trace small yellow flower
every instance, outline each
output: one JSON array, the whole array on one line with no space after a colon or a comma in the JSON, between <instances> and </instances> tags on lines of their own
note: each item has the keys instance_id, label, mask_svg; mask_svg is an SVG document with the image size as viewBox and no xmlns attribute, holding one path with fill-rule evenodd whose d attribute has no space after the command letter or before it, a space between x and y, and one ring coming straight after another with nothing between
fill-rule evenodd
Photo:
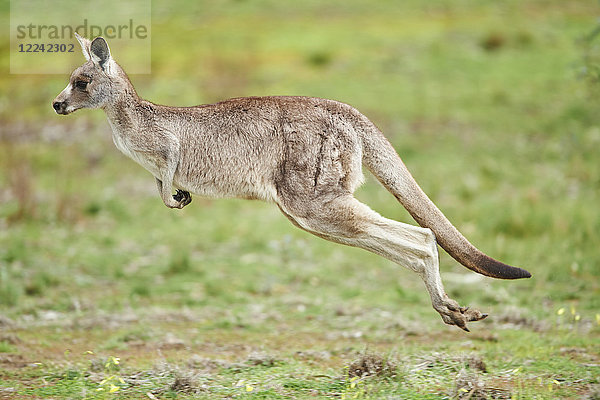
<instances>
[{"instance_id":1,"label":"small yellow flower","mask_svg":"<svg viewBox=\"0 0 600 400\"><path fill-rule=\"evenodd\" d=\"M113 384L111 384L110 387L109 393L114 393L118 391L119 389L120 388Z\"/></svg>"},{"instance_id":2,"label":"small yellow flower","mask_svg":"<svg viewBox=\"0 0 600 400\"><path fill-rule=\"evenodd\" d=\"M559 316L564 314L565 310L564 306L563 308L560 308L557 312L557 313Z\"/></svg>"},{"instance_id":3,"label":"small yellow flower","mask_svg":"<svg viewBox=\"0 0 600 400\"><path fill-rule=\"evenodd\" d=\"M110 364L118 365L120 363L120 359L121 358L117 357L110 356L107 361L107 365Z\"/></svg>"},{"instance_id":4,"label":"small yellow flower","mask_svg":"<svg viewBox=\"0 0 600 400\"><path fill-rule=\"evenodd\" d=\"M245 388L246 392L251 392L255 389L252 386L248 385L247 384Z\"/></svg>"},{"instance_id":5,"label":"small yellow flower","mask_svg":"<svg viewBox=\"0 0 600 400\"><path fill-rule=\"evenodd\" d=\"M582 318L581 317L578 313L575 317L575 321L578 321Z\"/></svg>"}]
</instances>

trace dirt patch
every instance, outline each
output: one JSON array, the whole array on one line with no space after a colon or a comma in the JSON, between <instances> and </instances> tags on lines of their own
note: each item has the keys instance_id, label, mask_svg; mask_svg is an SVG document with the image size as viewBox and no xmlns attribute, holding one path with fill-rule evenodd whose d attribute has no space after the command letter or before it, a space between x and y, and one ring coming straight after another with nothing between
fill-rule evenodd
<instances>
[{"instance_id":1,"label":"dirt patch","mask_svg":"<svg viewBox=\"0 0 600 400\"><path fill-rule=\"evenodd\" d=\"M0 354L0 366L4 368L23 368L30 365L31 363L24 359L23 355L17 354Z\"/></svg>"},{"instance_id":2,"label":"dirt patch","mask_svg":"<svg viewBox=\"0 0 600 400\"><path fill-rule=\"evenodd\" d=\"M549 323L543 321L539 321L531 317L524 316L520 310L512 308L507 310L502 314L497 316L494 321L505 329L511 329L528 328L537 332L544 332L550 329Z\"/></svg>"},{"instance_id":3,"label":"dirt patch","mask_svg":"<svg viewBox=\"0 0 600 400\"><path fill-rule=\"evenodd\" d=\"M3 315L0 315L0 327L7 328L7 327L11 327L15 325L13 321L9 318Z\"/></svg>"},{"instance_id":4,"label":"dirt patch","mask_svg":"<svg viewBox=\"0 0 600 400\"><path fill-rule=\"evenodd\" d=\"M600 360L600 354L588 350L584 348L572 347L560 347L560 355L564 356L588 366L599 366L598 363Z\"/></svg>"},{"instance_id":5,"label":"dirt patch","mask_svg":"<svg viewBox=\"0 0 600 400\"><path fill-rule=\"evenodd\" d=\"M199 355L192 355L186 364L188 368L204 371L210 373L223 368L229 368L232 364L226 361L218 359L214 359L203 357Z\"/></svg>"},{"instance_id":6,"label":"dirt patch","mask_svg":"<svg viewBox=\"0 0 600 400\"><path fill-rule=\"evenodd\" d=\"M159 346L161 350L168 350L166 349L177 350L184 349L187 347L184 341L171 333L167 333L162 341Z\"/></svg>"},{"instance_id":7,"label":"dirt patch","mask_svg":"<svg viewBox=\"0 0 600 400\"><path fill-rule=\"evenodd\" d=\"M317 361L330 360L332 356L331 352L327 351L306 350L302 351L295 352L295 356L303 360L313 361Z\"/></svg>"}]
</instances>

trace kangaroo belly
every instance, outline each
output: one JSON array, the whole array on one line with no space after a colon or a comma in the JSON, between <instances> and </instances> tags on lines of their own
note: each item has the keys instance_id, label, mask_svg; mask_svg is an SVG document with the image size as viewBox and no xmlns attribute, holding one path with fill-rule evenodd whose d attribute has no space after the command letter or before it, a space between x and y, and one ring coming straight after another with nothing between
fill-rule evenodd
<instances>
[{"instance_id":1,"label":"kangaroo belly","mask_svg":"<svg viewBox=\"0 0 600 400\"><path fill-rule=\"evenodd\" d=\"M209 153L189 151L184 150L174 177L175 186L200 196L215 198L234 198L257 199L272 202L276 197L276 190L273 181L274 171L277 165L274 161L264 157L259 159L253 158L245 153L248 148L236 152L230 151L228 155L218 156Z\"/></svg>"},{"instance_id":2,"label":"kangaroo belly","mask_svg":"<svg viewBox=\"0 0 600 400\"><path fill-rule=\"evenodd\" d=\"M275 201L277 194L275 186L271 180L256 176L251 176L234 173L227 173L215 174L214 171L207 173L200 168L193 174L186 174L176 173L174 179L174 186L185 190L200 196L212 198L232 198L255 199L270 202Z\"/></svg>"}]
</instances>

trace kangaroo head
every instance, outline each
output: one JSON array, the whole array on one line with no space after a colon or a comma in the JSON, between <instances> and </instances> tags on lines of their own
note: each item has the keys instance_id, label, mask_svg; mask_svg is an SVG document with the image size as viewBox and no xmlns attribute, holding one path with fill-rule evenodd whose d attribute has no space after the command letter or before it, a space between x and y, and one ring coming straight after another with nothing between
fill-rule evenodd
<instances>
[{"instance_id":1,"label":"kangaroo head","mask_svg":"<svg viewBox=\"0 0 600 400\"><path fill-rule=\"evenodd\" d=\"M54 100L52 105L56 113L65 115L82 108L102 108L111 101L118 97L119 93L131 86L127 77L119 65L112 59L108 45L104 38L98 37L91 41L74 33L82 48L83 53L87 61L72 72L68 85Z\"/></svg>"}]
</instances>

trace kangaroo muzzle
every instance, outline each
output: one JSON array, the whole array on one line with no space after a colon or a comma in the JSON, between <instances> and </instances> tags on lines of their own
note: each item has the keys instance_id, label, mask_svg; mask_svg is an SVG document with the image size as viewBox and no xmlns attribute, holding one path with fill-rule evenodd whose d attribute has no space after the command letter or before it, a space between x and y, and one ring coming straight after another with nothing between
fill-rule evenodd
<instances>
[{"instance_id":1,"label":"kangaroo muzzle","mask_svg":"<svg viewBox=\"0 0 600 400\"><path fill-rule=\"evenodd\" d=\"M66 110L67 106L67 103L64 101L53 101L52 106L56 113L65 115L67 114Z\"/></svg>"}]
</instances>

